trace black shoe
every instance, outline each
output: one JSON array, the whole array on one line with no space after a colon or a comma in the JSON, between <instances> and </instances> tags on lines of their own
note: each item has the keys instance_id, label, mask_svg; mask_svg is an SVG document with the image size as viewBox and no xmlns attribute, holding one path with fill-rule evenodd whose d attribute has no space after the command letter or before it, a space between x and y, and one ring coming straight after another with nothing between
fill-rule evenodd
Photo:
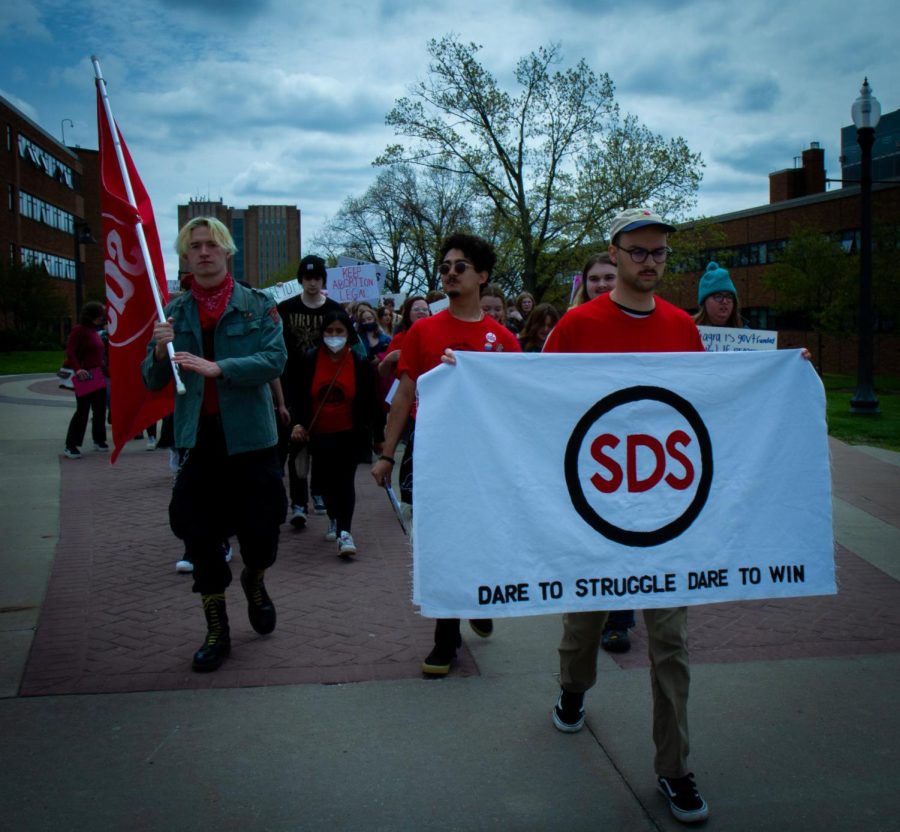
<instances>
[{"instance_id":1,"label":"black shoe","mask_svg":"<svg viewBox=\"0 0 900 832\"><path fill-rule=\"evenodd\" d=\"M276 611L274 605L265 588L261 572L258 578L254 579L245 567L241 573L240 582L248 601L248 617L252 627L258 634L269 634L276 628Z\"/></svg>"},{"instance_id":2,"label":"black shoe","mask_svg":"<svg viewBox=\"0 0 900 832\"><path fill-rule=\"evenodd\" d=\"M230 653L230 639L228 621L224 594L202 595L201 597L204 613L207 621L208 631L205 641L193 657L192 670L199 672L207 672L216 670Z\"/></svg>"},{"instance_id":3,"label":"black shoe","mask_svg":"<svg viewBox=\"0 0 900 832\"><path fill-rule=\"evenodd\" d=\"M583 693L573 693L561 688L558 700L552 711L553 723L558 730L565 733L576 733L583 727L584 721Z\"/></svg>"},{"instance_id":4,"label":"black shoe","mask_svg":"<svg viewBox=\"0 0 900 832\"><path fill-rule=\"evenodd\" d=\"M470 628L480 637L486 638L491 636L494 628L492 619L473 619L469 621Z\"/></svg>"},{"instance_id":5,"label":"black shoe","mask_svg":"<svg viewBox=\"0 0 900 832\"><path fill-rule=\"evenodd\" d=\"M450 669L451 664L456 657L456 649L446 645L435 644L435 646L423 662L421 668L423 673L430 676L440 676L447 675Z\"/></svg>"},{"instance_id":6,"label":"black shoe","mask_svg":"<svg viewBox=\"0 0 900 832\"><path fill-rule=\"evenodd\" d=\"M675 778L658 777L658 789L668 800L671 812L676 819L684 823L696 823L706 820L709 814L707 803L700 794L694 782L694 775L690 773L683 777Z\"/></svg>"},{"instance_id":7,"label":"black shoe","mask_svg":"<svg viewBox=\"0 0 900 832\"><path fill-rule=\"evenodd\" d=\"M624 653L629 651L631 646L630 639L627 629L610 629L603 632L601 641L603 649L611 653Z\"/></svg>"},{"instance_id":8,"label":"black shoe","mask_svg":"<svg viewBox=\"0 0 900 832\"><path fill-rule=\"evenodd\" d=\"M230 637L228 633L208 633L203 645L195 652L192 663L192 669L197 672L209 672L218 669L230 653Z\"/></svg>"}]
</instances>

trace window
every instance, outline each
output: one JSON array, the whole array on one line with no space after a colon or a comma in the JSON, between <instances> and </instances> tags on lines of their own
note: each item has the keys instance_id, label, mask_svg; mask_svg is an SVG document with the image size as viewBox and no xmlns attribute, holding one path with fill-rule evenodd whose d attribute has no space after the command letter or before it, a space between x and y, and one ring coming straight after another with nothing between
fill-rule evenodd
<instances>
[{"instance_id":1,"label":"window","mask_svg":"<svg viewBox=\"0 0 900 832\"><path fill-rule=\"evenodd\" d=\"M57 278L74 281L76 265L74 259L66 258L28 248L21 247L21 262L25 265L31 265L42 267L48 275Z\"/></svg>"},{"instance_id":2,"label":"window","mask_svg":"<svg viewBox=\"0 0 900 832\"><path fill-rule=\"evenodd\" d=\"M72 169L24 136L20 134L18 138L19 153L20 157L29 161L40 170L58 181L70 189L75 190L74 174Z\"/></svg>"},{"instance_id":3,"label":"window","mask_svg":"<svg viewBox=\"0 0 900 832\"><path fill-rule=\"evenodd\" d=\"M72 214L58 207L44 201L24 191L19 190L19 211L22 216L47 225L69 234L74 234L75 219Z\"/></svg>"}]
</instances>

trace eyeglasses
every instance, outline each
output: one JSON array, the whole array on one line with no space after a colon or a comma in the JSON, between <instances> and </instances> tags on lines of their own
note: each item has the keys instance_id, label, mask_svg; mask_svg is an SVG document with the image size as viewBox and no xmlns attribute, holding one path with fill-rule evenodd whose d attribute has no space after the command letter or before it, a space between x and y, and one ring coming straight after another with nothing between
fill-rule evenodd
<instances>
[{"instance_id":1,"label":"eyeglasses","mask_svg":"<svg viewBox=\"0 0 900 832\"><path fill-rule=\"evenodd\" d=\"M723 292L717 292L708 296L718 303L733 303L735 299L730 293Z\"/></svg>"},{"instance_id":2,"label":"eyeglasses","mask_svg":"<svg viewBox=\"0 0 900 832\"><path fill-rule=\"evenodd\" d=\"M651 251L641 247L625 248L618 245L615 247L627 252L634 263L641 264L645 262L648 256L652 257L653 261L659 264L665 262L672 249L668 246L655 249Z\"/></svg>"},{"instance_id":3,"label":"eyeglasses","mask_svg":"<svg viewBox=\"0 0 900 832\"><path fill-rule=\"evenodd\" d=\"M468 267L474 265L464 260L457 260L452 263L444 261L439 265L438 270L440 274L446 276L452 271L459 275L465 272Z\"/></svg>"}]
</instances>

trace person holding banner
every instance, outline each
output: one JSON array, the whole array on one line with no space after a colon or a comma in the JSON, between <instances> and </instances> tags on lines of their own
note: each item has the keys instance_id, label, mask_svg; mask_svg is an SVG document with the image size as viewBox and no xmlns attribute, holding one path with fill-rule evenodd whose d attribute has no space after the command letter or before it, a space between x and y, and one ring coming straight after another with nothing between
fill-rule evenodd
<instances>
[{"instance_id":1,"label":"person holding banner","mask_svg":"<svg viewBox=\"0 0 900 832\"><path fill-rule=\"evenodd\" d=\"M608 254L617 271L616 288L591 302L569 310L549 336L543 352L570 353L703 352L701 337L689 315L654 294L663 275L668 254L667 235L676 229L648 209L636 208L621 212L612 221ZM653 703L653 735L656 746L655 767L660 792L666 797L675 819L687 823L703 821L708 815L708 808L687 766L689 747L687 705L690 677L687 643L687 609L683 608L643 610L648 635ZM556 729L570 734L579 731L584 723L584 694L596 683L597 657L608 612L599 611L564 614L562 639L559 648L561 690L551 715Z\"/></svg>"},{"instance_id":2,"label":"person holding banner","mask_svg":"<svg viewBox=\"0 0 900 832\"><path fill-rule=\"evenodd\" d=\"M298 266L297 279L303 288L301 293L282 302L277 308L283 324L284 338L288 359L284 374L285 378L293 374L292 365L302 362L304 356L317 345L321 335L323 318L327 314L341 309L341 305L325 295L324 290L327 283L327 271L325 261L316 255L308 255L302 258ZM287 461L292 526L297 529L305 528L308 516L310 455L307 444L292 442L290 424L283 424L280 431L280 450L282 465ZM325 508L317 482L312 489L315 514L325 514ZM295 404L286 393L285 404L289 412ZM314 471L313 481L319 477Z\"/></svg>"},{"instance_id":3,"label":"person holding banner","mask_svg":"<svg viewBox=\"0 0 900 832\"><path fill-rule=\"evenodd\" d=\"M83 443L90 412L94 449L98 451L108 451L106 429L107 387L105 347L99 333L106 321L106 308L101 302L92 301L84 304L81 310L79 321L72 329L66 343L66 363L74 372L72 380L76 397L76 410L70 421L65 441L64 454L69 459L81 458L80 447Z\"/></svg>"},{"instance_id":4,"label":"person holding banner","mask_svg":"<svg viewBox=\"0 0 900 832\"><path fill-rule=\"evenodd\" d=\"M746 328L746 324L741 316L737 291L727 270L721 267L715 262L709 262L700 280L698 286L698 302L699 310L693 317L697 326L711 326L737 328Z\"/></svg>"},{"instance_id":5,"label":"person holding banner","mask_svg":"<svg viewBox=\"0 0 900 832\"><path fill-rule=\"evenodd\" d=\"M487 285L496 260L496 253L488 241L474 235L453 234L442 244L440 270L444 291L449 299L449 307L435 315L420 320L405 333L397 372L400 380L389 413L382 454L371 469L372 476L380 486L389 481L395 461L393 456L413 409L418 377L438 365L448 349L488 352L521 351L517 340L511 332L481 309L481 290ZM423 672L430 676L447 675L461 645L460 619L440 619L436 621L433 648L421 665ZM413 478L414 430L408 441L401 471L401 479L411 490ZM494 632L492 619L470 620L470 625L477 636L488 637Z\"/></svg>"},{"instance_id":6,"label":"person holding banner","mask_svg":"<svg viewBox=\"0 0 900 832\"><path fill-rule=\"evenodd\" d=\"M247 600L250 625L261 635L274 631L277 613L264 585L265 571L275 562L280 528L287 506L277 446L277 429L269 383L280 376L287 359L279 313L267 295L236 283L228 271L228 261L237 249L227 228L215 218L196 217L179 231L175 250L186 259L193 275L190 289L167 304L165 322L156 322L142 369L143 381L149 390L163 389L173 376L166 345L174 343L174 361L182 372L187 394L175 397L175 444L183 452L169 507L170 526L193 560L193 592L200 593L208 635L193 657L192 669L201 673L216 670L230 653L230 633L224 593L233 577L222 552L222 541L236 533L245 566L239 579Z\"/></svg>"}]
</instances>

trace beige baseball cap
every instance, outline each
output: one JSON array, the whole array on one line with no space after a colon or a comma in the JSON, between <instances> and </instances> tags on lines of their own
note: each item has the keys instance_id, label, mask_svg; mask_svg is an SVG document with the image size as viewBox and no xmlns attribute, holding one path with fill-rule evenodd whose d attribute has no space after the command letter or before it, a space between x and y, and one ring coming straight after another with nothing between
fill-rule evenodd
<instances>
[{"instance_id":1,"label":"beige baseball cap","mask_svg":"<svg viewBox=\"0 0 900 832\"><path fill-rule=\"evenodd\" d=\"M662 219L659 215L646 208L631 208L623 211L614 217L610 229L610 240L614 243L620 233L633 231L639 228L650 225L657 225L662 227L667 231L671 232L677 229Z\"/></svg>"}]
</instances>

